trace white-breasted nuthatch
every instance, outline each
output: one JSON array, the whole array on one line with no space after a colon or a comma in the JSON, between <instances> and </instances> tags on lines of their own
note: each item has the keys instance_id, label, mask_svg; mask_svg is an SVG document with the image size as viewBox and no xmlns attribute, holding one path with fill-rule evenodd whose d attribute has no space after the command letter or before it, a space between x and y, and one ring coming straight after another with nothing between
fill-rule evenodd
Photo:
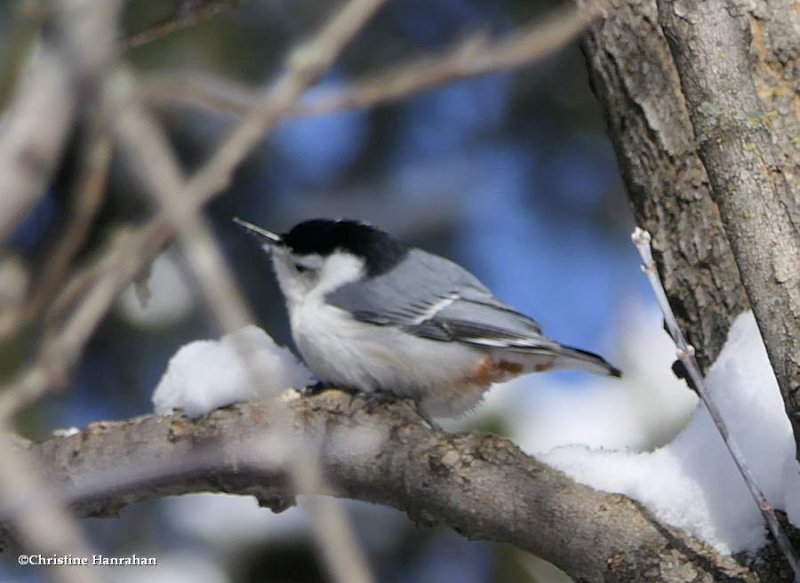
<instances>
[{"instance_id":1,"label":"white-breasted nuthatch","mask_svg":"<svg viewBox=\"0 0 800 583\"><path fill-rule=\"evenodd\" d=\"M491 385L523 374L562 368L574 368L620 377L620 371L596 354L562 345L544 336L540 324L498 300L474 275L450 260L409 246L384 231L358 221L318 219L298 223L287 233L279 235L238 219L234 221L255 236L270 255L279 284L287 302L293 339L307 364L323 383L342 388L414 399L424 416L454 416L474 408Z\"/></svg>"}]
</instances>

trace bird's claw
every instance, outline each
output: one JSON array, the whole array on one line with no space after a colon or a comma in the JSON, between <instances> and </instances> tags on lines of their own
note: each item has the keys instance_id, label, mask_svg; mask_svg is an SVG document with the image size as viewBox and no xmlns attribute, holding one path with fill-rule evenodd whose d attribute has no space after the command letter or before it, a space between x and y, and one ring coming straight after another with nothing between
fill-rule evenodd
<instances>
[{"instance_id":1,"label":"bird's claw","mask_svg":"<svg viewBox=\"0 0 800 583\"><path fill-rule=\"evenodd\" d=\"M298 390L304 396L311 396L319 393L329 387L321 381L317 381L316 383L310 384Z\"/></svg>"}]
</instances>

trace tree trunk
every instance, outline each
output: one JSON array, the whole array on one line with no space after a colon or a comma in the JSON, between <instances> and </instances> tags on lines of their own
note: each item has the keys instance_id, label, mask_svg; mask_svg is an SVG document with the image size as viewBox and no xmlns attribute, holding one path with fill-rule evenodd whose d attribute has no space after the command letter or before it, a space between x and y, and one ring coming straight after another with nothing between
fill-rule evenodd
<instances>
[{"instance_id":1,"label":"tree trunk","mask_svg":"<svg viewBox=\"0 0 800 583\"><path fill-rule=\"evenodd\" d=\"M654 244L666 291L690 342L697 348L701 366L706 368L718 354L734 316L752 305L782 392L796 442L800 445L800 211L796 194L800 163L800 4L787 0L742 3L724 0L624 0L616 3L607 18L593 26L584 44L593 87L603 107L638 224L654 234Z\"/></svg>"},{"instance_id":2,"label":"tree trunk","mask_svg":"<svg viewBox=\"0 0 800 583\"><path fill-rule=\"evenodd\" d=\"M592 85L604 112L637 223L651 232L655 254L669 300L689 341L695 346L702 369L707 369L719 353L735 316L752 305L791 420L800 460L800 207L797 194L800 166L800 3L790 0L739 2L724 0L618 0L605 17L592 26L583 43ZM776 560L768 563L764 581L791 580ZM763 553L775 556L774 544Z\"/></svg>"}]
</instances>

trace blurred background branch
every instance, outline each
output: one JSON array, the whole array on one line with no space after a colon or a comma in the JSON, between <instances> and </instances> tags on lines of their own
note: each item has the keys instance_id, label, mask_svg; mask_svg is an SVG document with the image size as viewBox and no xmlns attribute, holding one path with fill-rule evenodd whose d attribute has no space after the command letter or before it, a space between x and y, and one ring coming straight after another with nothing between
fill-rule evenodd
<instances>
[{"instance_id":1,"label":"blurred background branch","mask_svg":"<svg viewBox=\"0 0 800 583\"><path fill-rule=\"evenodd\" d=\"M442 53L393 66L384 71L370 74L346 87L340 87L320 92L293 108L289 115L298 116L328 115L344 109L367 108L407 98L413 94L468 78L517 68L546 57L570 42L596 18L601 14L600 4L590 4L581 10L568 6L558 9L499 40L490 40L485 32L473 34ZM183 102L218 112L241 115L250 108L257 98L253 91L225 80L196 76L183 78L172 76L165 78L148 80L143 83L144 98L157 103Z\"/></svg>"},{"instance_id":2,"label":"blurred background branch","mask_svg":"<svg viewBox=\"0 0 800 583\"><path fill-rule=\"evenodd\" d=\"M136 32L127 35L119 41L121 49L125 51L135 49L146 44L157 40L172 33L195 25L199 23L213 18L226 11L234 9L241 5L246 0L178 0L175 4L175 8L173 14L159 20Z\"/></svg>"}]
</instances>

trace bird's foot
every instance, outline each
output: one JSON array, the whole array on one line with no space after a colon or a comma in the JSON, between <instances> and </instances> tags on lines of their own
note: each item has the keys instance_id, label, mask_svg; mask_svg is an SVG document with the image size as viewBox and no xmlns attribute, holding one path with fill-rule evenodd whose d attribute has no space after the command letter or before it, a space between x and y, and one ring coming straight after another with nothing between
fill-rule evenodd
<instances>
[{"instance_id":1,"label":"bird's foot","mask_svg":"<svg viewBox=\"0 0 800 583\"><path fill-rule=\"evenodd\" d=\"M321 392L330 387L321 381L317 381L316 383L310 384L298 390L304 396L312 396Z\"/></svg>"},{"instance_id":2,"label":"bird's foot","mask_svg":"<svg viewBox=\"0 0 800 583\"><path fill-rule=\"evenodd\" d=\"M439 431L443 431L442 426L433 419L423 408L418 401L411 399L413 403L417 413L422 419L432 430ZM378 391L370 394L374 401L373 402L380 404L388 402L393 402L400 400L398 397L387 392Z\"/></svg>"}]
</instances>

